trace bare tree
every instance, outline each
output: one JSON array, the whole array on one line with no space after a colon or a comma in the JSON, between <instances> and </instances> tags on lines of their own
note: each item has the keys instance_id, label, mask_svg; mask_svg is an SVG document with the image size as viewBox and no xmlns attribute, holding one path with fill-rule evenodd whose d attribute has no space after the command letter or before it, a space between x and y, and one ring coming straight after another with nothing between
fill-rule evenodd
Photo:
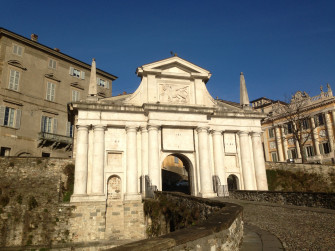
<instances>
[{"instance_id":1,"label":"bare tree","mask_svg":"<svg viewBox=\"0 0 335 251\"><path fill-rule=\"evenodd\" d=\"M311 116L306 110L306 106L310 105L311 100L308 94L304 92L299 91L293 95L291 99L288 103L280 102L273 104L272 110L272 114L270 115L270 119L282 119L287 122L284 125L284 129L286 133L292 133L294 141L298 143L300 149L300 153L302 158L302 163L306 163L307 161L306 151L304 150L306 142L312 138L313 128L316 125L312 125L311 120Z\"/></svg>"}]
</instances>

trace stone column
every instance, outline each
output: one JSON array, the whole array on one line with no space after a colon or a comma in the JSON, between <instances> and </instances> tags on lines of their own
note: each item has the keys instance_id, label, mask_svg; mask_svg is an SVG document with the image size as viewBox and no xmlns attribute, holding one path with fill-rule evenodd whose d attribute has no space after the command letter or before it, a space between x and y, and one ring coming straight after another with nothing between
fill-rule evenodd
<instances>
[{"instance_id":1,"label":"stone column","mask_svg":"<svg viewBox=\"0 0 335 251\"><path fill-rule=\"evenodd\" d=\"M198 137L199 165L200 173L200 177L201 197L213 197L217 195L213 192L213 187L211 174L210 167L209 162L210 164L208 145L208 128L202 127L198 127L197 129Z\"/></svg>"},{"instance_id":2,"label":"stone column","mask_svg":"<svg viewBox=\"0 0 335 251\"><path fill-rule=\"evenodd\" d=\"M335 110L331 111L333 124L334 128L335 126Z\"/></svg>"},{"instance_id":3,"label":"stone column","mask_svg":"<svg viewBox=\"0 0 335 251\"><path fill-rule=\"evenodd\" d=\"M281 128L282 139L284 150L284 157L286 161L288 158L288 144L287 139L285 135L285 130L283 126Z\"/></svg>"},{"instance_id":4,"label":"stone column","mask_svg":"<svg viewBox=\"0 0 335 251\"><path fill-rule=\"evenodd\" d=\"M148 169L149 176L151 183L151 185L156 186L157 186L157 189L160 189L160 181L161 169L159 161L159 157L158 136L158 132L159 126L155 125L149 125L148 128L148 138L149 142L148 142L150 153L149 151L150 157L148 163L149 171Z\"/></svg>"},{"instance_id":5,"label":"stone column","mask_svg":"<svg viewBox=\"0 0 335 251\"><path fill-rule=\"evenodd\" d=\"M251 150L249 146L249 137L248 132L244 132L242 131L240 132L239 133L240 143L241 161L243 173L244 189L247 190L255 190L256 188L254 187L253 176L254 174L252 170L251 155L250 157L251 151Z\"/></svg>"},{"instance_id":6,"label":"stone column","mask_svg":"<svg viewBox=\"0 0 335 251\"><path fill-rule=\"evenodd\" d=\"M93 163L92 174L92 180L91 193L97 195L103 195L104 193L104 151L105 153L104 146L104 135L105 127L101 125L96 125L92 127L94 131L93 150L93 160L92 165Z\"/></svg>"},{"instance_id":7,"label":"stone column","mask_svg":"<svg viewBox=\"0 0 335 251\"><path fill-rule=\"evenodd\" d=\"M315 147L316 155L318 156L322 155L320 153L319 145L318 136L317 130L315 126L315 124L314 117L311 117L311 124L312 132L313 140Z\"/></svg>"},{"instance_id":8,"label":"stone column","mask_svg":"<svg viewBox=\"0 0 335 251\"><path fill-rule=\"evenodd\" d=\"M283 150L282 145L282 141L281 139L280 128L278 127L275 128L276 134L276 140L278 153L279 157L279 161L282 162L284 161L283 151L282 148Z\"/></svg>"},{"instance_id":9,"label":"stone column","mask_svg":"<svg viewBox=\"0 0 335 251\"><path fill-rule=\"evenodd\" d=\"M219 177L221 184L222 185L226 185L227 181L226 180L226 176L224 166L224 153L225 155L223 148L223 138L222 133L223 132L214 130L212 132L213 138L213 142L214 162L214 167L215 175Z\"/></svg>"},{"instance_id":10,"label":"stone column","mask_svg":"<svg viewBox=\"0 0 335 251\"><path fill-rule=\"evenodd\" d=\"M269 147L268 144L269 144L268 141L268 137L266 131L263 132L264 145L265 157L266 161L270 161Z\"/></svg>"},{"instance_id":11,"label":"stone column","mask_svg":"<svg viewBox=\"0 0 335 251\"><path fill-rule=\"evenodd\" d=\"M253 151L254 161L255 173L257 186L257 190L268 190L267 178L266 173L264 158L261 140L261 134L257 132L253 132L251 135Z\"/></svg>"},{"instance_id":12,"label":"stone column","mask_svg":"<svg viewBox=\"0 0 335 251\"><path fill-rule=\"evenodd\" d=\"M145 176L148 175L148 131L146 126L142 126L141 129L141 160L142 178L142 190L144 196L146 189Z\"/></svg>"},{"instance_id":13,"label":"stone column","mask_svg":"<svg viewBox=\"0 0 335 251\"><path fill-rule=\"evenodd\" d=\"M126 189L125 200L139 200L142 198L141 197L138 192L138 180L137 157L137 127L133 126L126 126L126 142L127 146L126 159L127 164L126 165Z\"/></svg>"},{"instance_id":14,"label":"stone column","mask_svg":"<svg viewBox=\"0 0 335 251\"><path fill-rule=\"evenodd\" d=\"M331 153L334 149L333 134L332 126L331 122L330 115L327 111L324 115L325 115L326 123L328 138L330 146L330 151Z\"/></svg>"},{"instance_id":15,"label":"stone column","mask_svg":"<svg viewBox=\"0 0 335 251\"><path fill-rule=\"evenodd\" d=\"M88 147L88 126L86 125L77 125L77 149L75 163L75 172L74 189L73 196L80 195L86 195L87 191L87 171L88 165L87 161Z\"/></svg>"}]
</instances>

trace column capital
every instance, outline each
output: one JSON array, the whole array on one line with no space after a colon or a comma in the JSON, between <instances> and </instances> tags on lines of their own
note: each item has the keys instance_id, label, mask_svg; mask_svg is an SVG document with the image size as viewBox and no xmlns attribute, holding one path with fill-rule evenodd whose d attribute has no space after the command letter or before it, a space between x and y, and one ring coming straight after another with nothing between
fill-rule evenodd
<instances>
[{"instance_id":1,"label":"column capital","mask_svg":"<svg viewBox=\"0 0 335 251\"><path fill-rule=\"evenodd\" d=\"M132 125L127 125L126 124L125 129L127 133L130 132L136 131L134 132L136 132L138 128L138 126Z\"/></svg>"},{"instance_id":2,"label":"column capital","mask_svg":"<svg viewBox=\"0 0 335 251\"><path fill-rule=\"evenodd\" d=\"M94 131L103 130L103 132L106 128L106 126L104 125L93 125L93 129Z\"/></svg>"},{"instance_id":3,"label":"column capital","mask_svg":"<svg viewBox=\"0 0 335 251\"><path fill-rule=\"evenodd\" d=\"M148 124L147 129L148 127L148 131L155 130L159 130L160 126L161 125L152 124Z\"/></svg>"},{"instance_id":4,"label":"column capital","mask_svg":"<svg viewBox=\"0 0 335 251\"><path fill-rule=\"evenodd\" d=\"M249 134L249 132L247 131L239 131L238 134L240 136L248 136Z\"/></svg>"},{"instance_id":5,"label":"column capital","mask_svg":"<svg viewBox=\"0 0 335 251\"><path fill-rule=\"evenodd\" d=\"M196 128L196 131L199 133L204 132L208 132L209 128L209 127L204 126L200 126Z\"/></svg>"},{"instance_id":6,"label":"column capital","mask_svg":"<svg viewBox=\"0 0 335 251\"><path fill-rule=\"evenodd\" d=\"M143 125L138 128L140 129L142 133L147 132L148 132L148 126L147 125Z\"/></svg>"},{"instance_id":7,"label":"column capital","mask_svg":"<svg viewBox=\"0 0 335 251\"><path fill-rule=\"evenodd\" d=\"M252 133L251 131L251 136L254 137L261 137L261 132L259 132L253 131Z\"/></svg>"},{"instance_id":8,"label":"column capital","mask_svg":"<svg viewBox=\"0 0 335 251\"><path fill-rule=\"evenodd\" d=\"M79 130L88 130L90 126L88 125L76 125L76 128Z\"/></svg>"},{"instance_id":9,"label":"column capital","mask_svg":"<svg viewBox=\"0 0 335 251\"><path fill-rule=\"evenodd\" d=\"M210 132L211 134L216 135L222 135L224 131L225 130L217 130L211 129Z\"/></svg>"}]
</instances>

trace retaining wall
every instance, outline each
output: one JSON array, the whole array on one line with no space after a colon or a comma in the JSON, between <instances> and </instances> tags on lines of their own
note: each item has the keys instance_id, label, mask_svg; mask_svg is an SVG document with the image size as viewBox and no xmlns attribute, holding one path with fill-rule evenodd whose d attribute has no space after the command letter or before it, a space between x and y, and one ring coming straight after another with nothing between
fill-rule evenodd
<instances>
[{"instance_id":1,"label":"retaining wall","mask_svg":"<svg viewBox=\"0 0 335 251\"><path fill-rule=\"evenodd\" d=\"M199 216L200 218L204 218L205 220L198 224L157 237L127 244L107 250L113 251L150 250L239 250L243 236L243 225L242 216L243 208L238 205L211 200L177 193L169 193L159 192L158 194L165 196L170 200L180 202L180 210L186 210L195 207L200 209ZM158 198L162 198L162 196L158 196Z\"/></svg>"},{"instance_id":2,"label":"retaining wall","mask_svg":"<svg viewBox=\"0 0 335 251\"><path fill-rule=\"evenodd\" d=\"M253 201L277 203L283 205L291 205L311 207L315 207L331 209L335 209L335 193L323 193L301 192L290 192L268 191L242 191L237 190L237 191L229 191L229 197L236 199Z\"/></svg>"}]
</instances>

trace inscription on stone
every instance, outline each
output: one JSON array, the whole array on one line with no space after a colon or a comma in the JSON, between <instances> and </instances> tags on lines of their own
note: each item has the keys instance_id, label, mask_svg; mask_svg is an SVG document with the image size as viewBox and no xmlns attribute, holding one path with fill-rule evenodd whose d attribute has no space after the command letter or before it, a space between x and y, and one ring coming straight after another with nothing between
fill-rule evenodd
<instances>
[{"instance_id":1,"label":"inscription on stone","mask_svg":"<svg viewBox=\"0 0 335 251\"><path fill-rule=\"evenodd\" d=\"M161 84L159 88L159 98L160 102L173 103L189 103L190 98L189 97L189 86L187 85L183 85L165 84Z\"/></svg>"},{"instance_id":2,"label":"inscription on stone","mask_svg":"<svg viewBox=\"0 0 335 251\"><path fill-rule=\"evenodd\" d=\"M225 152L228 153L236 153L236 146L235 133L224 133L224 140Z\"/></svg>"},{"instance_id":3,"label":"inscription on stone","mask_svg":"<svg viewBox=\"0 0 335 251\"><path fill-rule=\"evenodd\" d=\"M113 168L121 168L122 166L122 153L108 153L107 156L107 163L108 167Z\"/></svg>"},{"instance_id":4,"label":"inscription on stone","mask_svg":"<svg viewBox=\"0 0 335 251\"><path fill-rule=\"evenodd\" d=\"M162 131L162 136L163 148L164 150L181 151L194 151L194 144L193 129L185 129L167 128L163 128Z\"/></svg>"}]
</instances>

